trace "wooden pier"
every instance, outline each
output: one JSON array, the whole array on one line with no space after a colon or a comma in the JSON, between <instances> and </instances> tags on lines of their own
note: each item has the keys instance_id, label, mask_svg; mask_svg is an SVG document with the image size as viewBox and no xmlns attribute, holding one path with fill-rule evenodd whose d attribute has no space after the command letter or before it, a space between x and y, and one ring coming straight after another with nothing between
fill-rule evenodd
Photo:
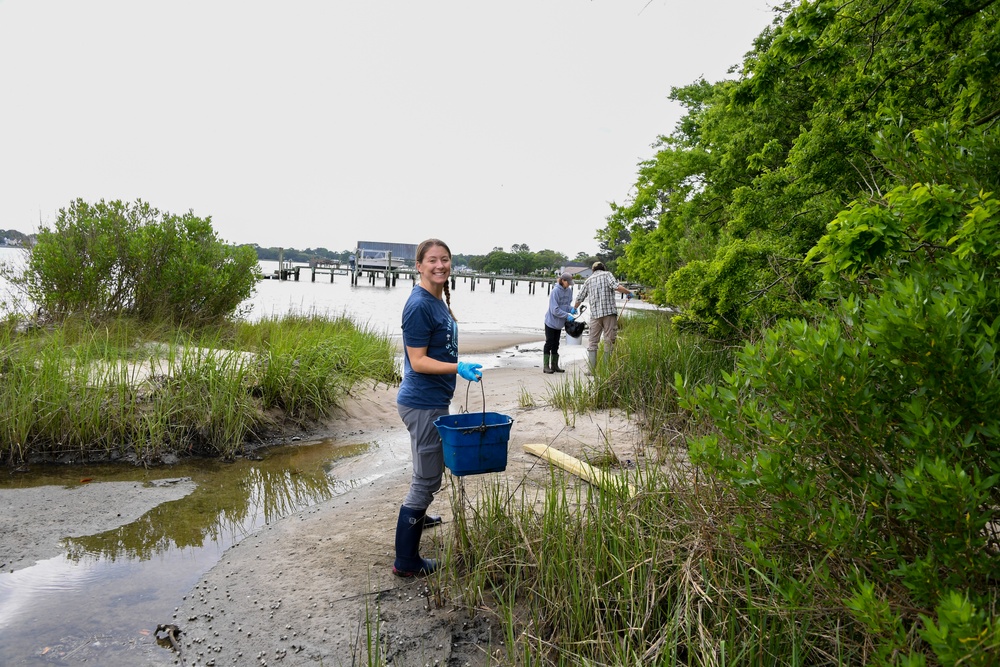
<instances>
[{"instance_id":1,"label":"wooden pier","mask_svg":"<svg viewBox=\"0 0 1000 667\"><path fill-rule=\"evenodd\" d=\"M362 269L352 269L339 263L312 266L294 265L286 261L270 275L264 275L265 279L300 282L304 275L309 275L311 282L316 282L317 275L329 275L329 282L333 283L336 275L348 277L352 285L358 285L364 282L371 285L382 284L386 287L395 287L400 279L414 285L419 275L413 268L383 269L366 268ZM486 288L493 294L499 289L508 290L512 294L516 293L519 286L527 289L527 294L535 294L540 286L544 286L547 295L559 280L555 277L523 276L476 273L461 273L450 276L450 288L455 291L460 285L469 287L469 291ZM576 280L574 284L582 284L582 280Z\"/></svg>"},{"instance_id":2,"label":"wooden pier","mask_svg":"<svg viewBox=\"0 0 1000 667\"><path fill-rule=\"evenodd\" d=\"M395 287L400 278L414 285L418 278L418 273L414 268L398 265L400 261L393 262L391 251L385 254L385 266L378 266L367 260L363 266L360 262L318 261L306 266L284 261L279 249L279 268L265 278L299 282L303 273L309 272L311 282L316 282L316 275L329 275L329 282L333 283L336 275L347 276L352 286L358 286L364 281L371 285L383 284L387 287ZM486 287L494 294L499 288L515 294L519 286L524 286L529 294L536 294L540 285L545 286L545 293L549 295L559 278L533 275L525 276L486 273L462 272L450 276L450 288L455 291L461 283L469 286L470 291L476 291L477 286ZM584 279L574 279L574 285L581 285ZM360 247L356 252L357 259L363 256Z\"/></svg>"}]
</instances>

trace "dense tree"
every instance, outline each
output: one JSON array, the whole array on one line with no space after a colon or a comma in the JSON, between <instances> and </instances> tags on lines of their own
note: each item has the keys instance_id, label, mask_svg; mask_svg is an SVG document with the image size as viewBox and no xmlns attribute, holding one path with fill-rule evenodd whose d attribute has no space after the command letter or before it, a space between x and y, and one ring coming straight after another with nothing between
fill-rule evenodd
<instances>
[{"instance_id":1,"label":"dense tree","mask_svg":"<svg viewBox=\"0 0 1000 667\"><path fill-rule=\"evenodd\" d=\"M807 1L782 6L774 24L761 34L744 60L739 80L711 84L702 80L670 92L687 111L671 135L659 138L656 155L641 165L632 198L614 206L600 235L603 248L625 248L618 265L622 273L653 287L652 298L685 307L684 322L721 334L745 332L796 310L802 298L811 296L819 277L800 261L847 202L891 189L894 180L872 149L877 133L889 123L910 132L938 121L949 120L954 131L991 124L1000 116L1000 3L986 0L845 2Z\"/></svg>"},{"instance_id":2,"label":"dense tree","mask_svg":"<svg viewBox=\"0 0 1000 667\"><path fill-rule=\"evenodd\" d=\"M856 200L839 213L808 257L819 264L824 299L807 318L791 318L766 331L760 343L745 346L734 371L719 385L687 388L678 380L683 404L709 419L715 432L692 441L691 458L725 482L749 512L734 531L753 545L758 567L766 568L786 554L823 554L821 562L810 565L812 591L801 599L824 597L824 589L875 642L871 664L995 664L1000 628L996 610L1000 561L997 556L997 519L1000 502L1000 373L995 357L1000 315L1000 201L996 198L1000 144L995 132L972 129L960 135L950 125L936 124L915 133L885 132L872 152L899 184L883 196ZM778 589L781 575L801 580L797 571L771 574Z\"/></svg>"}]
</instances>

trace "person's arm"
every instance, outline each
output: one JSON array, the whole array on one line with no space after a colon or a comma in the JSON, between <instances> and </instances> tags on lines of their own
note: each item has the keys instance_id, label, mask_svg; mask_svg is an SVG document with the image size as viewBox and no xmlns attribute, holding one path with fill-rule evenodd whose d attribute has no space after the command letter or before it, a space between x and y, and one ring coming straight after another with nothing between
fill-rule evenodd
<instances>
[{"instance_id":1,"label":"person's arm","mask_svg":"<svg viewBox=\"0 0 1000 667\"><path fill-rule=\"evenodd\" d=\"M564 310L559 300L559 292L554 289L550 296L549 303L549 314L558 320L565 319L572 314L568 310ZM570 304L573 297L570 295Z\"/></svg>"},{"instance_id":2,"label":"person's arm","mask_svg":"<svg viewBox=\"0 0 1000 667\"><path fill-rule=\"evenodd\" d=\"M429 357L427 353L428 347L411 347L407 346L406 348L411 367L415 372L432 375L438 375L457 374L457 363L444 362Z\"/></svg>"},{"instance_id":3,"label":"person's arm","mask_svg":"<svg viewBox=\"0 0 1000 667\"><path fill-rule=\"evenodd\" d=\"M581 288L574 305L575 308L579 308L580 304L585 300L588 295L589 291L589 280L584 282L583 286Z\"/></svg>"},{"instance_id":4,"label":"person's arm","mask_svg":"<svg viewBox=\"0 0 1000 667\"><path fill-rule=\"evenodd\" d=\"M426 347L419 348L407 346L406 350L410 363L411 369L418 373L436 375L458 374L466 380L478 382L482 376L481 369L481 364L464 362L455 363L439 361L428 356Z\"/></svg>"},{"instance_id":5,"label":"person's arm","mask_svg":"<svg viewBox=\"0 0 1000 667\"><path fill-rule=\"evenodd\" d=\"M631 298L634 294L630 289L619 283L616 288L619 293L626 294Z\"/></svg>"}]
</instances>

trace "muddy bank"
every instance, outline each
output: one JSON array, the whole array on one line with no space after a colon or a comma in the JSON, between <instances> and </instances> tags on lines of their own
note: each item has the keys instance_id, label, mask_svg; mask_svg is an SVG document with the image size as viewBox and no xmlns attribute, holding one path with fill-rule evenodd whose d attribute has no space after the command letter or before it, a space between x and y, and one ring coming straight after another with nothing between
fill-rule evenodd
<instances>
[{"instance_id":1,"label":"muddy bank","mask_svg":"<svg viewBox=\"0 0 1000 667\"><path fill-rule=\"evenodd\" d=\"M129 524L160 504L181 498L193 491L195 486L190 479L160 479L153 483L113 482L97 484L83 484L71 487L45 486L20 489L0 489L0 570L13 571L27 567L38 561L56 556L64 551L60 543L63 537L76 537L96 534Z\"/></svg>"}]
</instances>

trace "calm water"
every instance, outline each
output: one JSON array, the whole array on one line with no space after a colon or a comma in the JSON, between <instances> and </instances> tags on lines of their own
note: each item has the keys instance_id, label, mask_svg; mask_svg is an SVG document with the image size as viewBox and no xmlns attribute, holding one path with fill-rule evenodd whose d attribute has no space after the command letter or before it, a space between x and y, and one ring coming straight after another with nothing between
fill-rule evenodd
<instances>
[{"instance_id":1,"label":"calm water","mask_svg":"<svg viewBox=\"0 0 1000 667\"><path fill-rule=\"evenodd\" d=\"M334 462L379 444L320 442L271 449L261 461L240 460L229 464L206 460L191 461L168 468L148 470L123 466L37 466L30 475L1 475L0 488L13 489L57 484L70 490L81 487L81 479L90 479L89 485L127 481L142 484L165 478L191 477L198 487L182 499L162 504L133 522L100 534L62 538L63 553L18 570L0 572L0 665L94 664L99 665L171 664L173 656L167 649L157 645L154 632L158 624L174 622L173 611L202 576L222 558L224 551L265 525L371 481L337 479Z\"/></svg>"},{"instance_id":2,"label":"calm water","mask_svg":"<svg viewBox=\"0 0 1000 667\"><path fill-rule=\"evenodd\" d=\"M318 275L316 284L309 281L309 270L303 270L299 282L289 281L265 280L258 285L257 294L245 304L253 307L249 319L292 312L316 312L339 315L346 314L357 322L393 336L399 336L402 309L414 283L408 279L399 279L395 287L386 287L381 279L375 286L364 282L352 287L347 276L337 275L331 285L328 275ZM519 283L514 294L510 294L510 283L498 284L495 293L490 293L488 281L479 281L474 292L469 279L456 275L456 285L452 293L451 305L458 319L460 333L516 333L539 334L539 341L544 339L543 320L548 301L547 285L537 284L536 294L529 294L527 283ZM262 269L268 274L277 267L277 262L261 262Z\"/></svg>"},{"instance_id":3,"label":"calm water","mask_svg":"<svg viewBox=\"0 0 1000 667\"><path fill-rule=\"evenodd\" d=\"M408 279L399 279L395 287L385 287L382 281L373 286L364 281L353 287L347 276L337 275L331 284L328 275L318 275L315 283L311 282L307 269L302 271L300 282L265 280L258 282L256 294L243 304L251 308L248 319L252 320L267 316L278 316L290 313L317 313L349 316L357 323L394 337L399 337L402 308L414 284ZM514 294L510 294L510 283L498 284L495 292L490 293L488 282L479 281L474 292L468 279L458 276L452 295L452 308L458 318L460 333L502 333L537 334L540 340L544 339L543 320L548 301L548 285L537 284L536 294L529 294L527 283L519 283ZM23 255L16 249L0 248L0 262L18 262ZM260 264L265 274L269 275L277 266L277 262L265 261ZM9 301L6 284L0 280L0 302Z\"/></svg>"}]
</instances>

